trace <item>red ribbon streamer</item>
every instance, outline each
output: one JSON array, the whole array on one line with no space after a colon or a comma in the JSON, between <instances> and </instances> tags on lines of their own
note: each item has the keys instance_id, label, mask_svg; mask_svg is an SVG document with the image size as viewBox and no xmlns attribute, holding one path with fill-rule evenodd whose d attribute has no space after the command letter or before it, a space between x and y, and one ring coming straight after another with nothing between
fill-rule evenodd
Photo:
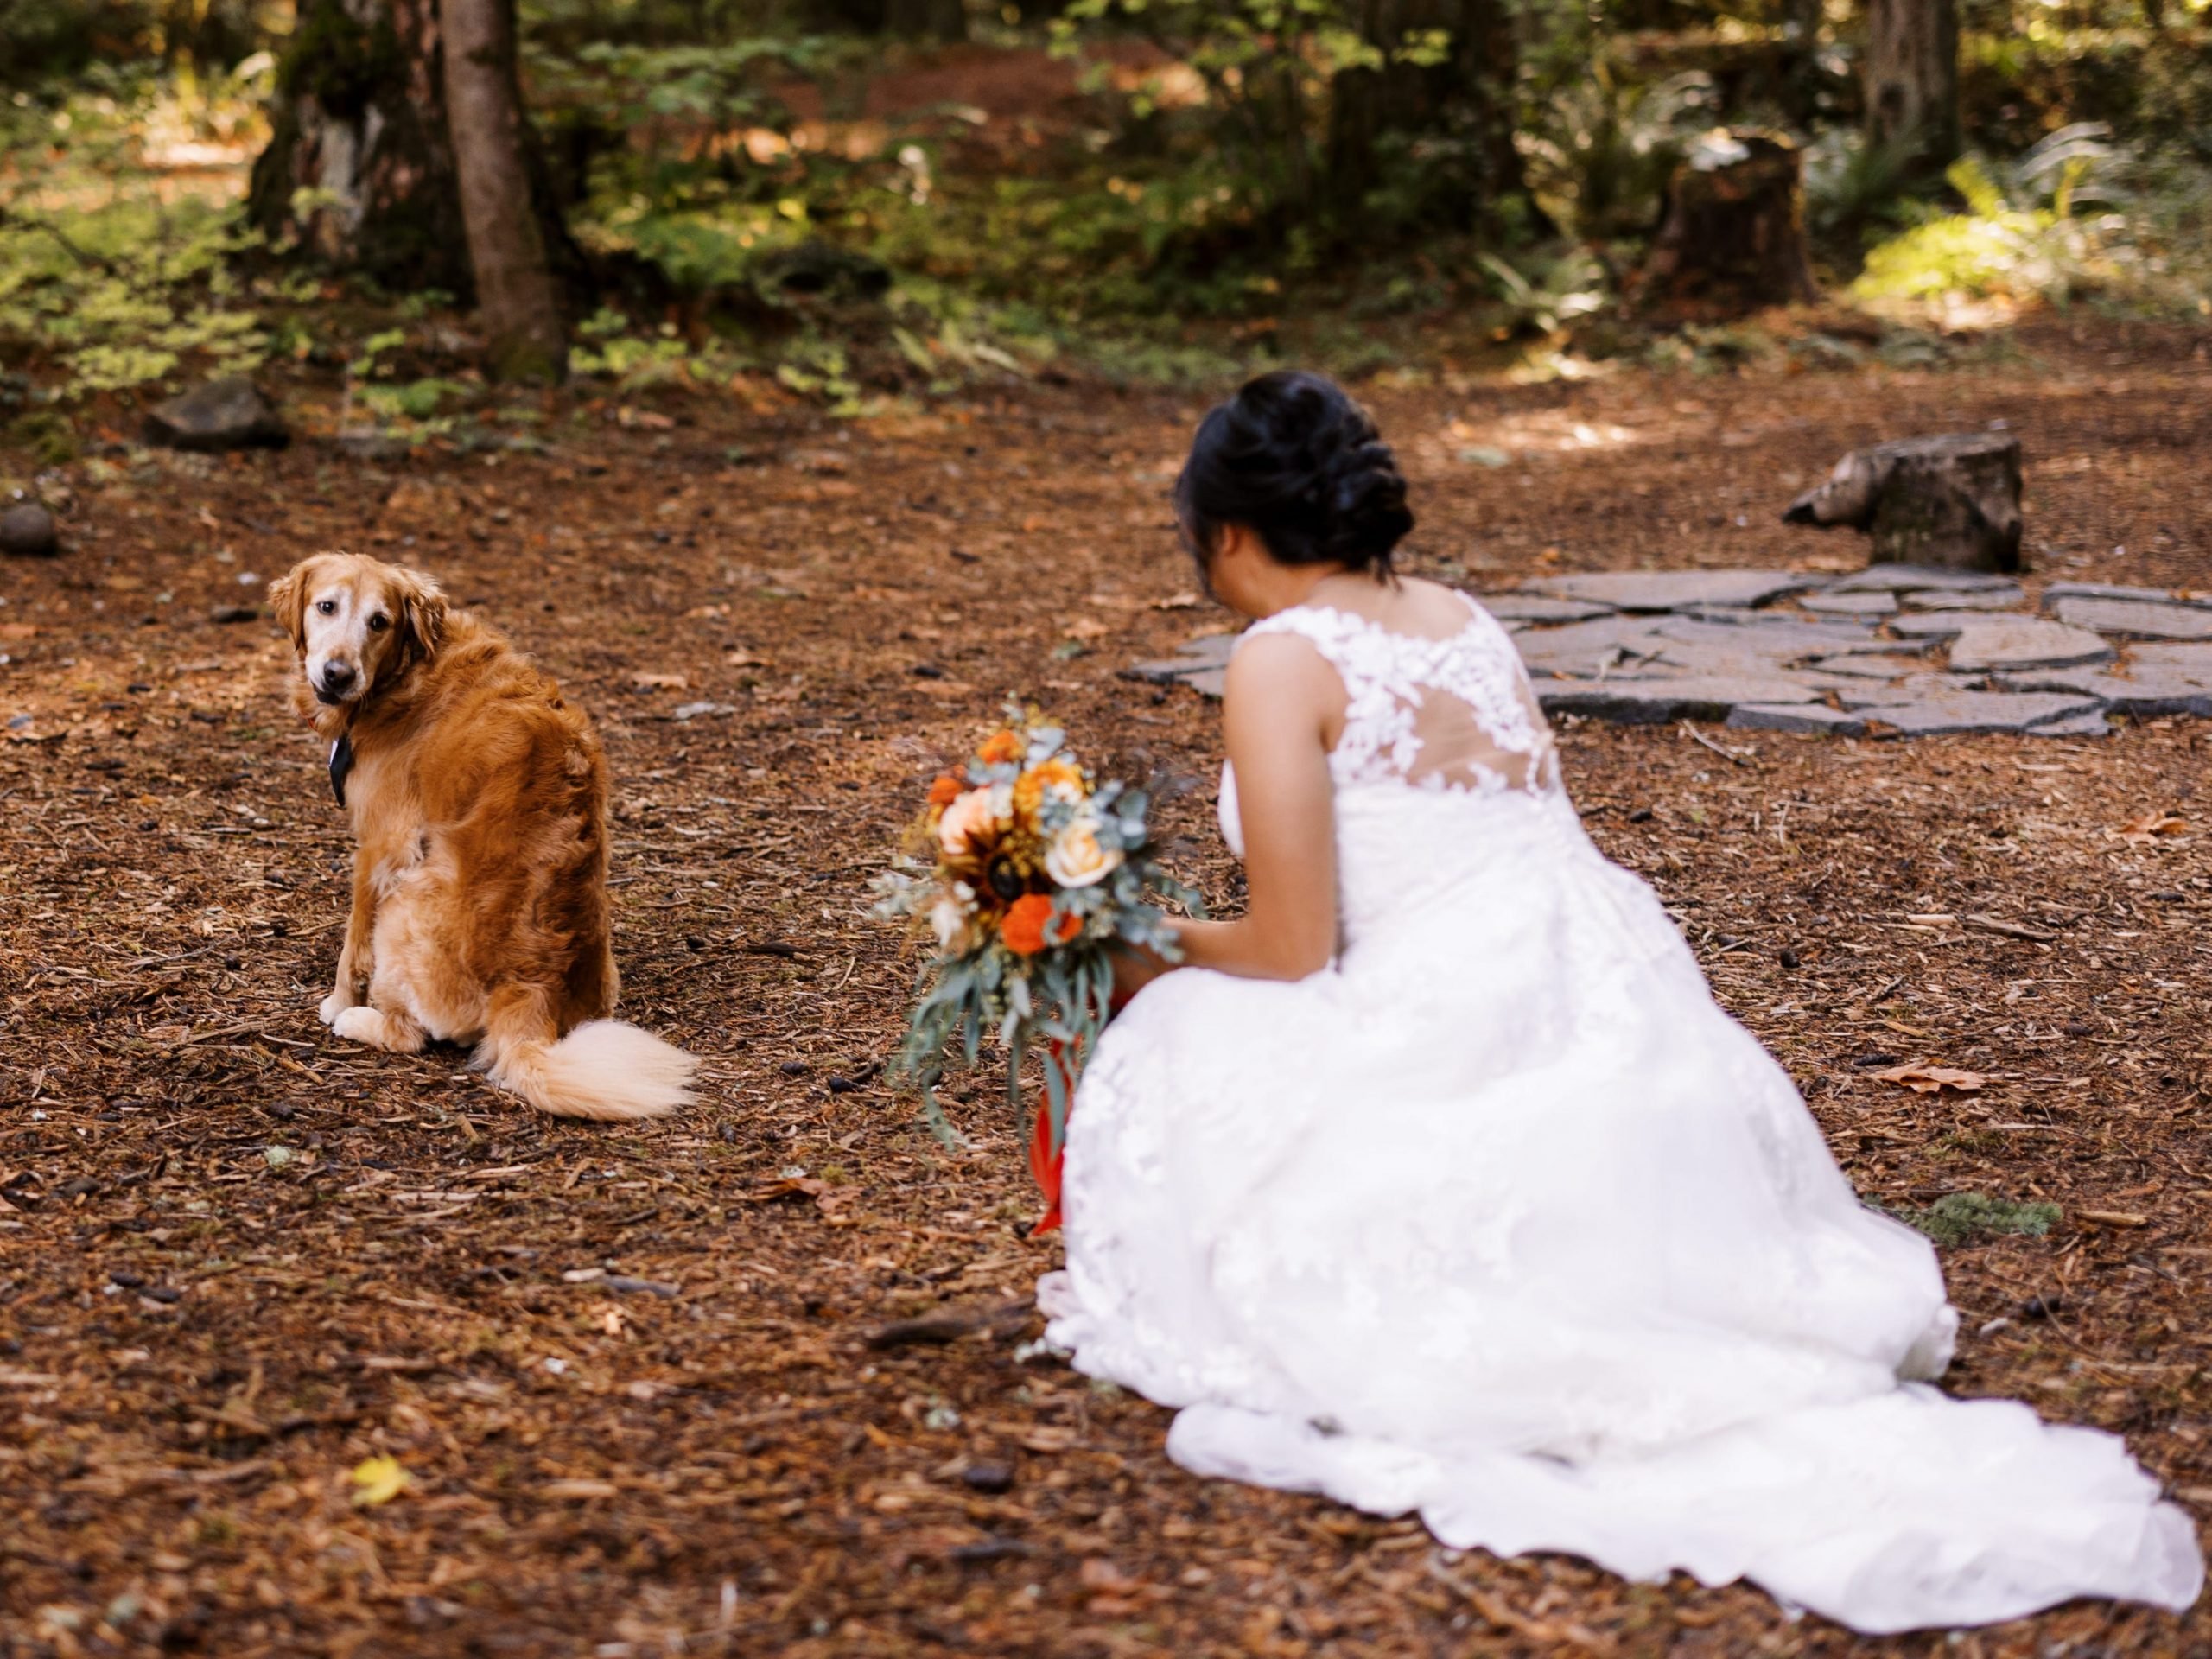
<instances>
[{"instance_id":1,"label":"red ribbon streamer","mask_svg":"<svg viewBox=\"0 0 2212 1659\"><path fill-rule=\"evenodd\" d=\"M1065 1121L1060 1144L1054 1144L1050 1109L1050 1084L1042 1089L1033 1120L1029 1151L1030 1171L1046 1201L1046 1211L1032 1229L1031 1237L1042 1237L1062 1225L1061 1192L1065 1149ZM1077 1080L1064 1042L1054 1039L1049 1043L1046 1064L1060 1070L1071 1117ZM1120 1012L1128 1001L1128 995L1117 993L1109 1001L1109 1019Z\"/></svg>"}]
</instances>

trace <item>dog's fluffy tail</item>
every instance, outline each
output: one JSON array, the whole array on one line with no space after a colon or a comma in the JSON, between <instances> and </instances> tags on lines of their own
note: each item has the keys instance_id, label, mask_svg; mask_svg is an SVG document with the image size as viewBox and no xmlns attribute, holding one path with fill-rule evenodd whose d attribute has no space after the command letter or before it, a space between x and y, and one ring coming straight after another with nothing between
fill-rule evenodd
<instances>
[{"instance_id":1,"label":"dog's fluffy tail","mask_svg":"<svg viewBox=\"0 0 2212 1659\"><path fill-rule=\"evenodd\" d=\"M582 1023L556 1042L494 1031L484 1046L491 1080L517 1093L535 1109L556 1116L613 1122L660 1116L692 1103L697 1061L687 1052L637 1027L611 1019Z\"/></svg>"}]
</instances>

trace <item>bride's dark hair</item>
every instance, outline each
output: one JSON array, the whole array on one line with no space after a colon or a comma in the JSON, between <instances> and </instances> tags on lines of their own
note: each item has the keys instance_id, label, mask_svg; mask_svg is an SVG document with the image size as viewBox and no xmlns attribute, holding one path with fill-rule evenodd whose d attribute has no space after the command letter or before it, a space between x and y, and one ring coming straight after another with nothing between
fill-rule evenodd
<instances>
[{"instance_id":1,"label":"bride's dark hair","mask_svg":"<svg viewBox=\"0 0 2212 1659\"><path fill-rule=\"evenodd\" d=\"M1383 578L1392 575L1393 550L1414 525L1395 455L1366 411L1332 379L1306 372L1280 371L1255 378L1204 416L1176 486L1174 503L1185 538L1204 572L1222 526L1240 523L1255 532L1276 562L1291 565L1338 563Z\"/></svg>"}]
</instances>

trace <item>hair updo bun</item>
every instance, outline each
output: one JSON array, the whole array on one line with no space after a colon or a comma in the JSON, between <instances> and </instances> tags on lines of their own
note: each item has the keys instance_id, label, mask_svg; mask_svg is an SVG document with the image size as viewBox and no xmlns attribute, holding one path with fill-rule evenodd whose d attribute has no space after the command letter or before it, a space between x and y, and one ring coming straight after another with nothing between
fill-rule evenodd
<instances>
[{"instance_id":1,"label":"hair updo bun","mask_svg":"<svg viewBox=\"0 0 2212 1659\"><path fill-rule=\"evenodd\" d=\"M1252 379L1232 399L1212 409L1201 423L1174 493L1179 520L1203 572L1223 526L1243 524L1258 536L1272 557L1284 565L1339 564L1381 577L1391 575L1394 549L1414 525L1395 456L1365 410L1333 381L1317 374L1285 370Z\"/></svg>"}]
</instances>

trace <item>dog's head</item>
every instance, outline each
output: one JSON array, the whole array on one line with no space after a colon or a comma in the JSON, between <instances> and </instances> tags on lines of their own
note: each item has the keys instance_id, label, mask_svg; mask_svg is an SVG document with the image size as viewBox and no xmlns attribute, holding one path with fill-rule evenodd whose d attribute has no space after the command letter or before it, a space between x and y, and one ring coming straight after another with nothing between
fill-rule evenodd
<instances>
[{"instance_id":1,"label":"dog's head","mask_svg":"<svg viewBox=\"0 0 2212 1659\"><path fill-rule=\"evenodd\" d=\"M412 569L354 555L331 552L305 559L271 586L270 595L279 621L289 632L301 658L308 688L318 702L333 709L359 704L436 652L444 631L448 604L434 579Z\"/></svg>"}]
</instances>

